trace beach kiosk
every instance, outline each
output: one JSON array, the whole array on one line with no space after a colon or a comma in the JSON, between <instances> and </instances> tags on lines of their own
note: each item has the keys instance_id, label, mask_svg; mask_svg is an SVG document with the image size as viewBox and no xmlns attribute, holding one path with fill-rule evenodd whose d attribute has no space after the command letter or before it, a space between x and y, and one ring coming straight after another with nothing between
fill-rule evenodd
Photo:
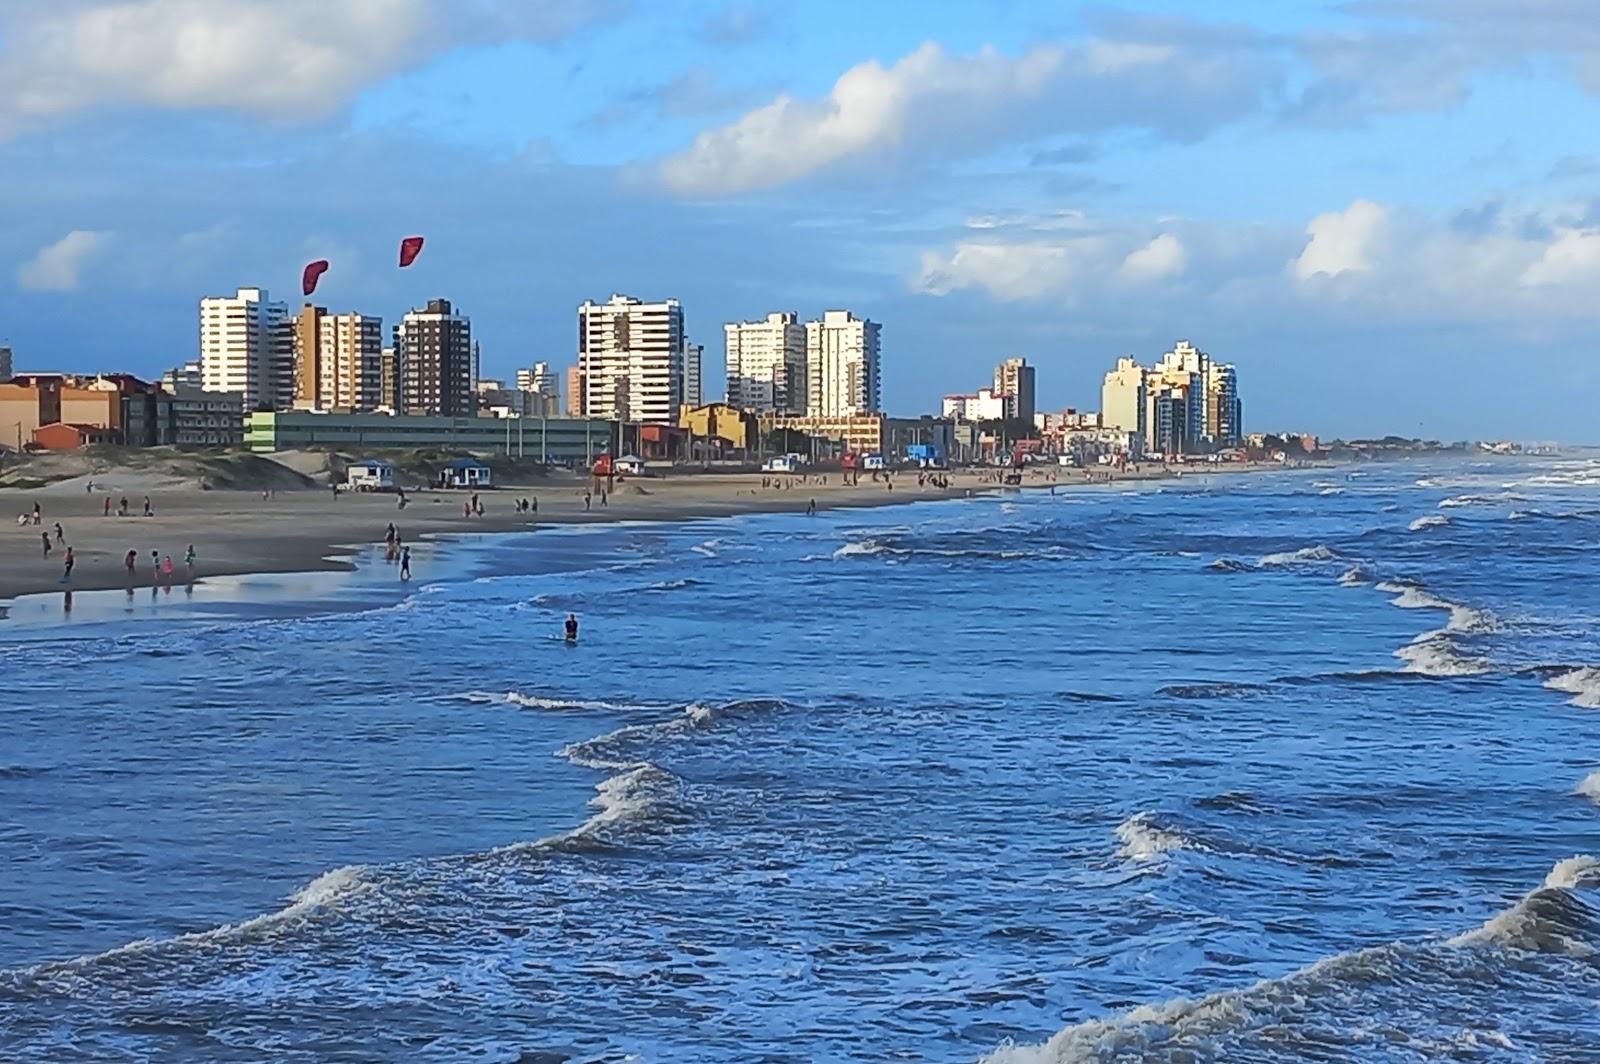
<instances>
[{"instance_id":1,"label":"beach kiosk","mask_svg":"<svg viewBox=\"0 0 1600 1064\"><path fill-rule=\"evenodd\" d=\"M614 462L615 472L619 475L629 475L636 476L643 475L645 471L645 462L636 455L625 455Z\"/></svg>"},{"instance_id":2,"label":"beach kiosk","mask_svg":"<svg viewBox=\"0 0 1600 1064\"><path fill-rule=\"evenodd\" d=\"M464 458L447 463L439 472L439 484L440 488L463 489L478 489L490 487L492 483L492 471L488 465L476 459Z\"/></svg>"},{"instance_id":3,"label":"beach kiosk","mask_svg":"<svg viewBox=\"0 0 1600 1064\"><path fill-rule=\"evenodd\" d=\"M368 459L350 462L346 468L346 490L361 492L381 492L394 491L396 487L395 471L391 463L381 460Z\"/></svg>"}]
</instances>

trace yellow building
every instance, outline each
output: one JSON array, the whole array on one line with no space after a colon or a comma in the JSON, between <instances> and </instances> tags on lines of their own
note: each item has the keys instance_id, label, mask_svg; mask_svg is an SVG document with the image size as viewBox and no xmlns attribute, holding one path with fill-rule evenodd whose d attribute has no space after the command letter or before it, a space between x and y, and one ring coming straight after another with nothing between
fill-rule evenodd
<instances>
[{"instance_id":1,"label":"yellow building","mask_svg":"<svg viewBox=\"0 0 1600 1064\"><path fill-rule=\"evenodd\" d=\"M756 416L725 403L711 403L698 407L684 406L680 408L679 427L698 437L717 437L726 441L732 449L747 450L755 447L760 429Z\"/></svg>"},{"instance_id":2,"label":"yellow building","mask_svg":"<svg viewBox=\"0 0 1600 1064\"><path fill-rule=\"evenodd\" d=\"M876 414L847 416L767 416L762 419L763 428L787 429L842 443L846 451L863 454L881 453L885 435L885 416Z\"/></svg>"}]
</instances>

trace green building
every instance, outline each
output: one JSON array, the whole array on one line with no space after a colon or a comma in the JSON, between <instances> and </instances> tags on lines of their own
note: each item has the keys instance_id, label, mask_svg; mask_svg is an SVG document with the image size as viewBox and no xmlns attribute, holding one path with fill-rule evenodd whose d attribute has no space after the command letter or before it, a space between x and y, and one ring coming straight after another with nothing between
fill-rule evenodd
<instances>
[{"instance_id":1,"label":"green building","mask_svg":"<svg viewBox=\"0 0 1600 1064\"><path fill-rule=\"evenodd\" d=\"M498 418L321 413L305 411L266 411L251 413L246 420L245 443L251 451L266 452L315 448L346 451L368 451L382 449L441 449L549 460L562 463L585 463L602 452L613 451L615 422L591 419L555 417Z\"/></svg>"}]
</instances>

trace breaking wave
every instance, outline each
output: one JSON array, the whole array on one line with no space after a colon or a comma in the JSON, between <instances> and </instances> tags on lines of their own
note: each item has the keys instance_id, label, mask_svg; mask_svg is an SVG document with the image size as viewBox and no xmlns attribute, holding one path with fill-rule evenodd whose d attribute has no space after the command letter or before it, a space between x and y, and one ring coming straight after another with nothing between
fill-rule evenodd
<instances>
[{"instance_id":1,"label":"breaking wave","mask_svg":"<svg viewBox=\"0 0 1600 1064\"><path fill-rule=\"evenodd\" d=\"M1175 825L1165 822L1154 812L1144 811L1131 816L1118 825L1115 832L1121 842L1116 855L1121 859L1144 863L1156 861L1173 852L1183 850L1207 850L1204 845Z\"/></svg>"},{"instance_id":2,"label":"breaking wave","mask_svg":"<svg viewBox=\"0 0 1600 1064\"><path fill-rule=\"evenodd\" d=\"M414 859L388 866L350 865L326 871L289 896L284 908L239 922L167 938L137 940L97 954L0 971L0 981L15 983L45 981L134 957L246 942L303 926L309 921L336 917L356 899L382 899L385 884L409 871L424 870L430 879L440 865L481 862L507 855L522 857L532 853L554 853L608 844L618 832L668 820L682 813L682 781L643 756L655 742L709 729L726 716L749 710L768 710L789 705L779 700L747 700L716 707L693 703L670 717L652 723L630 724L563 748L559 755L580 766L609 774L596 785L589 818L568 832L528 842L514 843L480 853ZM597 701L547 699L510 692L504 695L475 691L453 697L475 703L501 702L545 708L628 708Z\"/></svg>"},{"instance_id":3,"label":"breaking wave","mask_svg":"<svg viewBox=\"0 0 1600 1064\"><path fill-rule=\"evenodd\" d=\"M1493 616L1487 612L1444 599L1430 592L1419 584L1393 581L1386 581L1375 585L1378 591L1397 596L1392 601L1392 605L1408 609L1431 609L1447 612L1450 618L1446 629L1452 632L1479 632L1493 630Z\"/></svg>"},{"instance_id":4,"label":"breaking wave","mask_svg":"<svg viewBox=\"0 0 1600 1064\"><path fill-rule=\"evenodd\" d=\"M1420 517L1410 523L1409 528L1411 532L1419 532L1429 528L1447 526L1450 522L1450 518L1444 515L1433 514Z\"/></svg>"},{"instance_id":5,"label":"breaking wave","mask_svg":"<svg viewBox=\"0 0 1600 1064\"><path fill-rule=\"evenodd\" d=\"M1487 612L1444 599L1413 583L1383 582L1376 585L1378 590L1396 596L1390 601L1399 608L1436 610L1448 613L1449 619L1444 628L1425 632L1394 653L1405 664L1406 671L1422 675L1442 678L1480 676L1494 671L1488 659L1464 653L1459 644L1459 638L1466 634L1492 631L1495 626L1493 616Z\"/></svg>"},{"instance_id":6,"label":"breaking wave","mask_svg":"<svg viewBox=\"0 0 1600 1064\"><path fill-rule=\"evenodd\" d=\"M1230 573L1247 572L1254 571L1256 567L1251 564L1228 558L1219 558L1208 564L1207 568L1212 571Z\"/></svg>"},{"instance_id":7,"label":"breaking wave","mask_svg":"<svg viewBox=\"0 0 1600 1064\"><path fill-rule=\"evenodd\" d=\"M1581 708L1600 709L1600 669L1586 666L1572 669L1550 677L1543 684L1548 689L1573 695L1568 704Z\"/></svg>"},{"instance_id":8,"label":"breaking wave","mask_svg":"<svg viewBox=\"0 0 1600 1064\"><path fill-rule=\"evenodd\" d=\"M1075 1064L1116 1059L1203 1060L1256 1059L1260 1043L1247 1040L1268 1031L1273 1046L1286 1057L1326 1060L1348 1059L1375 1051L1385 1058L1396 1049L1394 1034L1405 1031L1406 1058L1443 1056L1420 1047L1422 1031L1438 1025L1436 1001L1458 986L1481 987L1485 979L1517 979L1528 967L1522 958L1552 955L1585 958L1593 956L1600 929L1600 911L1585 894L1600 886L1600 860L1576 855L1556 863L1540 886L1477 929L1440 942L1395 942L1334 955L1280 977L1195 999L1179 998L1068 1026L1040 1045L1005 1044L982 1058L979 1064ZM1467 1031L1476 1047L1511 1048L1514 1044L1491 1018L1480 1031ZM1394 1017L1396 990L1409 991L1403 1019ZM1380 1011L1391 1019L1379 1028L1367 1021Z\"/></svg>"},{"instance_id":9,"label":"breaking wave","mask_svg":"<svg viewBox=\"0 0 1600 1064\"><path fill-rule=\"evenodd\" d=\"M1258 565L1262 567L1281 567L1309 563L1320 563L1336 561L1342 557L1334 549L1325 545L1318 545L1293 551L1270 554L1259 559Z\"/></svg>"},{"instance_id":10,"label":"breaking wave","mask_svg":"<svg viewBox=\"0 0 1600 1064\"><path fill-rule=\"evenodd\" d=\"M1339 582L1343 587L1355 587L1366 586L1372 582L1372 576L1363 566L1357 565L1348 569L1341 575Z\"/></svg>"},{"instance_id":11,"label":"breaking wave","mask_svg":"<svg viewBox=\"0 0 1600 1064\"><path fill-rule=\"evenodd\" d=\"M1588 774L1574 789L1574 793L1587 798L1600 805L1600 770Z\"/></svg>"},{"instance_id":12,"label":"breaking wave","mask_svg":"<svg viewBox=\"0 0 1600 1064\"><path fill-rule=\"evenodd\" d=\"M1493 494L1468 494L1444 499L1437 505L1443 509L1462 508L1480 506L1494 506L1501 505L1507 502L1526 501L1526 497L1509 491Z\"/></svg>"}]
</instances>

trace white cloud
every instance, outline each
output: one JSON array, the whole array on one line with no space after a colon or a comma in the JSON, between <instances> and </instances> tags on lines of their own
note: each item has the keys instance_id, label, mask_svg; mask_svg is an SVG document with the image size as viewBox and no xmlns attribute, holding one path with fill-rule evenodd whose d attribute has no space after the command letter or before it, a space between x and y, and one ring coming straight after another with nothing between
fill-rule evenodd
<instances>
[{"instance_id":1,"label":"white cloud","mask_svg":"<svg viewBox=\"0 0 1600 1064\"><path fill-rule=\"evenodd\" d=\"M553 0L278 0L58 0L54 3L0 5L0 134L34 127L63 115L99 105L140 105L174 109L235 110L285 121L317 119L345 105L361 89L433 54L473 39L547 39L568 32L585 18L608 14L606 0L563 4Z\"/></svg>"},{"instance_id":2,"label":"white cloud","mask_svg":"<svg viewBox=\"0 0 1600 1064\"><path fill-rule=\"evenodd\" d=\"M1600 283L1600 229L1569 229L1559 231L1554 241L1545 247L1538 260L1529 266L1521 275L1521 282L1526 286L1539 287L1581 284L1592 286Z\"/></svg>"},{"instance_id":3,"label":"white cloud","mask_svg":"<svg viewBox=\"0 0 1600 1064\"><path fill-rule=\"evenodd\" d=\"M1322 214L1312 220L1306 230L1309 239L1301 254L1289 264L1293 274L1302 281L1321 275L1333 277L1349 272L1370 270L1373 266L1373 256L1384 231L1388 216L1385 208L1368 200L1358 200L1344 211Z\"/></svg>"},{"instance_id":4,"label":"white cloud","mask_svg":"<svg viewBox=\"0 0 1600 1064\"><path fill-rule=\"evenodd\" d=\"M1127 279L1139 282L1157 281L1183 275L1187 265L1187 253L1181 241L1171 234L1161 234L1142 247L1128 254L1121 265L1121 273Z\"/></svg>"},{"instance_id":5,"label":"white cloud","mask_svg":"<svg viewBox=\"0 0 1600 1064\"><path fill-rule=\"evenodd\" d=\"M1034 242L1015 243L993 240L962 241L948 257L932 251L924 253L915 288L927 294L942 295L964 288L981 287L1001 301L1027 300L1060 294L1081 273L1085 262L1094 257L1096 248L1075 243Z\"/></svg>"},{"instance_id":6,"label":"white cloud","mask_svg":"<svg viewBox=\"0 0 1600 1064\"><path fill-rule=\"evenodd\" d=\"M989 46L970 54L953 54L931 41L886 68L873 60L847 70L824 97L808 100L783 94L728 125L702 132L688 149L663 161L659 171L670 188L687 195L714 195L780 185L855 158L890 157L896 154L960 156L1014 141L1079 130L1138 127L1186 139L1257 108L1270 75L1255 63L1189 54L1170 44L1091 40L1081 45L1046 44L1014 57Z\"/></svg>"},{"instance_id":7,"label":"white cloud","mask_svg":"<svg viewBox=\"0 0 1600 1064\"><path fill-rule=\"evenodd\" d=\"M78 287L80 272L86 261L100 251L111 237L111 232L87 230L73 230L58 241L41 249L34 258L20 266L17 271L18 282L24 288L40 291L72 291Z\"/></svg>"}]
</instances>

